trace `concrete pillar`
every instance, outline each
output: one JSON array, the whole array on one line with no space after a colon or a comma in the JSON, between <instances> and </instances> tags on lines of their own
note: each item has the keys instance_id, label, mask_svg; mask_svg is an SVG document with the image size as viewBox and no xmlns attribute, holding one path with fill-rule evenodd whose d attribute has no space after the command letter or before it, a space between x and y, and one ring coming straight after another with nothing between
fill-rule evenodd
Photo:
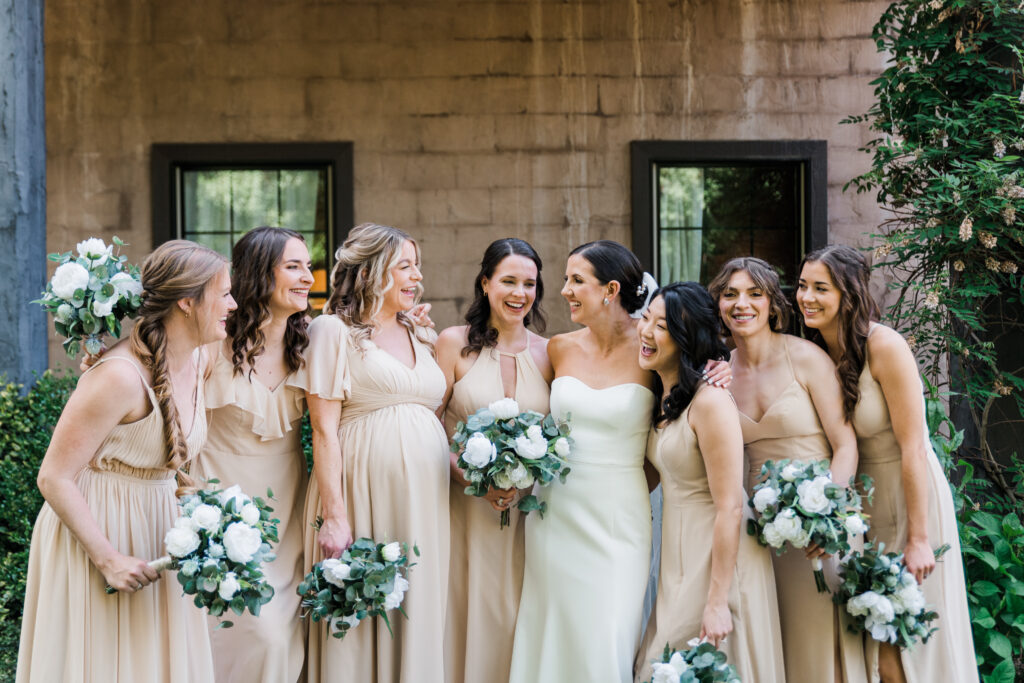
<instances>
[{"instance_id":1,"label":"concrete pillar","mask_svg":"<svg viewBox=\"0 0 1024 683\"><path fill-rule=\"evenodd\" d=\"M0 274L0 371L8 380L28 384L33 381L33 374L47 368L47 320L43 308L29 302L37 298L46 284L46 229L44 85L43 56L43 0L0 0Z\"/></svg>"}]
</instances>

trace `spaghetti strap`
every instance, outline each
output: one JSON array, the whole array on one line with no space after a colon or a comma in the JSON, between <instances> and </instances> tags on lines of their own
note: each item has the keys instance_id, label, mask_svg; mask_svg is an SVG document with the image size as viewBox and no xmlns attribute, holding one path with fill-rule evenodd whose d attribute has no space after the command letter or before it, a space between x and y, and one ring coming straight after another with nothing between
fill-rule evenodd
<instances>
[{"instance_id":1,"label":"spaghetti strap","mask_svg":"<svg viewBox=\"0 0 1024 683\"><path fill-rule=\"evenodd\" d=\"M784 338L783 343L786 360L791 374L792 381L796 381L796 377L795 373L791 359L789 349L789 345L788 340Z\"/></svg>"}]
</instances>

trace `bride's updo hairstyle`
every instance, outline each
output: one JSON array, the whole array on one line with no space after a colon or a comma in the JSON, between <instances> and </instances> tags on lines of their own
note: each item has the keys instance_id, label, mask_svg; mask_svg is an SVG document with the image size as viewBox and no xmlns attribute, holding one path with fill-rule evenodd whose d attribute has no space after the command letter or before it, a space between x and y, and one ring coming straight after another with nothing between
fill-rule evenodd
<instances>
[{"instance_id":1,"label":"bride's updo hairstyle","mask_svg":"<svg viewBox=\"0 0 1024 683\"><path fill-rule=\"evenodd\" d=\"M726 289L733 274L737 272L746 272L754 283L765 295L769 301L769 324L772 331L785 332L788 328L792 311L792 307L782 290L778 274L770 264L756 257L740 257L732 259L725 264L708 286L708 291L717 305ZM722 335L731 336L731 332L722 321Z\"/></svg>"},{"instance_id":2,"label":"bride's updo hairstyle","mask_svg":"<svg viewBox=\"0 0 1024 683\"><path fill-rule=\"evenodd\" d=\"M505 258L515 255L522 256L531 260L537 267L536 294L531 310L524 316L524 324L542 334L546 328L546 319L541 306L544 290L541 259L532 246L523 240L515 238L503 238L493 242L487 247L480 265L480 270L474 282L474 298L464 317L468 325L467 344L460 353L464 356L478 352L483 348L496 346L498 331L489 325L491 310L489 300L483 289L483 280L492 278L498 266Z\"/></svg>"},{"instance_id":3,"label":"bride's updo hairstyle","mask_svg":"<svg viewBox=\"0 0 1024 683\"><path fill-rule=\"evenodd\" d=\"M142 304L130 338L131 350L151 373L151 386L156 396L163 420L163 431L168 454L166 465L168 469L176 472L181 483L186 486L192 484L178 469L188 460L187 447L171 388L166 359L167 339L165 320L181 299L192 298L197 304L201 302L212 279L224 270L227 260L213 250L187 240L172 240L159 246L143 262L140 273L143 290Z\"/></svg>"},{"instance_id":4,"label":"bride's updo hairstyle","mask_svg":"<svg viewBox=\"0 0 1024 683\"><path fill-rule=\"evenodd\" d=\"M667 329L678 350L678 383L672 387L660 406L660 414L655 416L655 424L664 421L671 422L678 418L690 403L700 385L704 368L709 360L728 360L728 351L718 332L718 312L715 302L707 291L696 282L676 282L661 288L655 292L654 297L661 297L665 306L665 317ZM664 390L659 376L655 373L655 396L661 396Z\"/></svg>"},{"instance_id":5,"label":"bride's updo hairstyle","mask_svg":"<svg viewBox=\"0 0 1024 683\"><path fill-rule=\"evenodd\" d=\"M609 240L597 240L580 245L570 252L570 256L579 255L588 261L593 268L595 276L603 286L614 280L620 284L619 300L626 312L631 314L640 309L646 300L647 291L643 283L643 269L637 257L628 249L620 243Z\"/></svg>"}]
</instances>

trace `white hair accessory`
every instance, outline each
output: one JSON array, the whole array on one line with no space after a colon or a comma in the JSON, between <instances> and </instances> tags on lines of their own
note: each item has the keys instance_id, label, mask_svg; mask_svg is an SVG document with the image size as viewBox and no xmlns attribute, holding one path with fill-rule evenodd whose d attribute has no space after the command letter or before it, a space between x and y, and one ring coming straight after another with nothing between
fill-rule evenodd
<instances>
[{"instance_id":1,"label":"white hair accessory","mask_svg":"<svg viewBox=\"0 0 1024 683\"><path fill-rule=\"evenodd\" d=\"M630 314L631 318L640 319L648 307L655 291L659 288L658 282L651 274L645 271L642 277L642 284L638 285L636 292L639 297L646 292L646 296L643 305L634 312Z\"/></svg>"}]
</instances>

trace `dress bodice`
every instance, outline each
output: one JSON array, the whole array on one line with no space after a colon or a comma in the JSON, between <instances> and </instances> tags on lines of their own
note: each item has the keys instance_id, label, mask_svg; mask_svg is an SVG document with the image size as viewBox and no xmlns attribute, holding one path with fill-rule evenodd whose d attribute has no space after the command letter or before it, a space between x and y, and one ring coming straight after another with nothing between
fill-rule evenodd
<instances>
[{"instance_id":1,"label":"dress bodice","mask_svg":"<svg viewBox=\"0 0 1024 683\"><path fill-rule=\"evenodd\" d=\"M866 356L864 366L859 379L860 396L856 405L853 418L853 426L856 433L860 460L865 463L899 461L901 452L892 427L888 405L881 387L871 373L869 360Z\"/></svg>"},{"instance_id":2,"label":"dress bodice","mask_svg":"<svg viewBox=\"0 0 1024 683\"><path fill-rule=\"evenodd\" d=\"M662 428L651 430L647 451L647 456L659 473L666 506L696 504L713 506L705 463L699 448L695 432L689 423L688 416L690 405L674 420Z\"/></svg>"},{"instance_id":3,"label":"dress bodice","mask_svg":"<svg viewBox=\"0 0 1024 683\"><path fill-rule=\"evenodd\" d=\"M571 415L571 435L576 443L568 460L569 464L586 463L597 465L638 467L643 465L654 400L653 393L642 385L634 383L619 384L596 390L579 379L571 376L556 377L552 384L550 402L552 414L559 420Z\"/></svg>"}]
</instances>

